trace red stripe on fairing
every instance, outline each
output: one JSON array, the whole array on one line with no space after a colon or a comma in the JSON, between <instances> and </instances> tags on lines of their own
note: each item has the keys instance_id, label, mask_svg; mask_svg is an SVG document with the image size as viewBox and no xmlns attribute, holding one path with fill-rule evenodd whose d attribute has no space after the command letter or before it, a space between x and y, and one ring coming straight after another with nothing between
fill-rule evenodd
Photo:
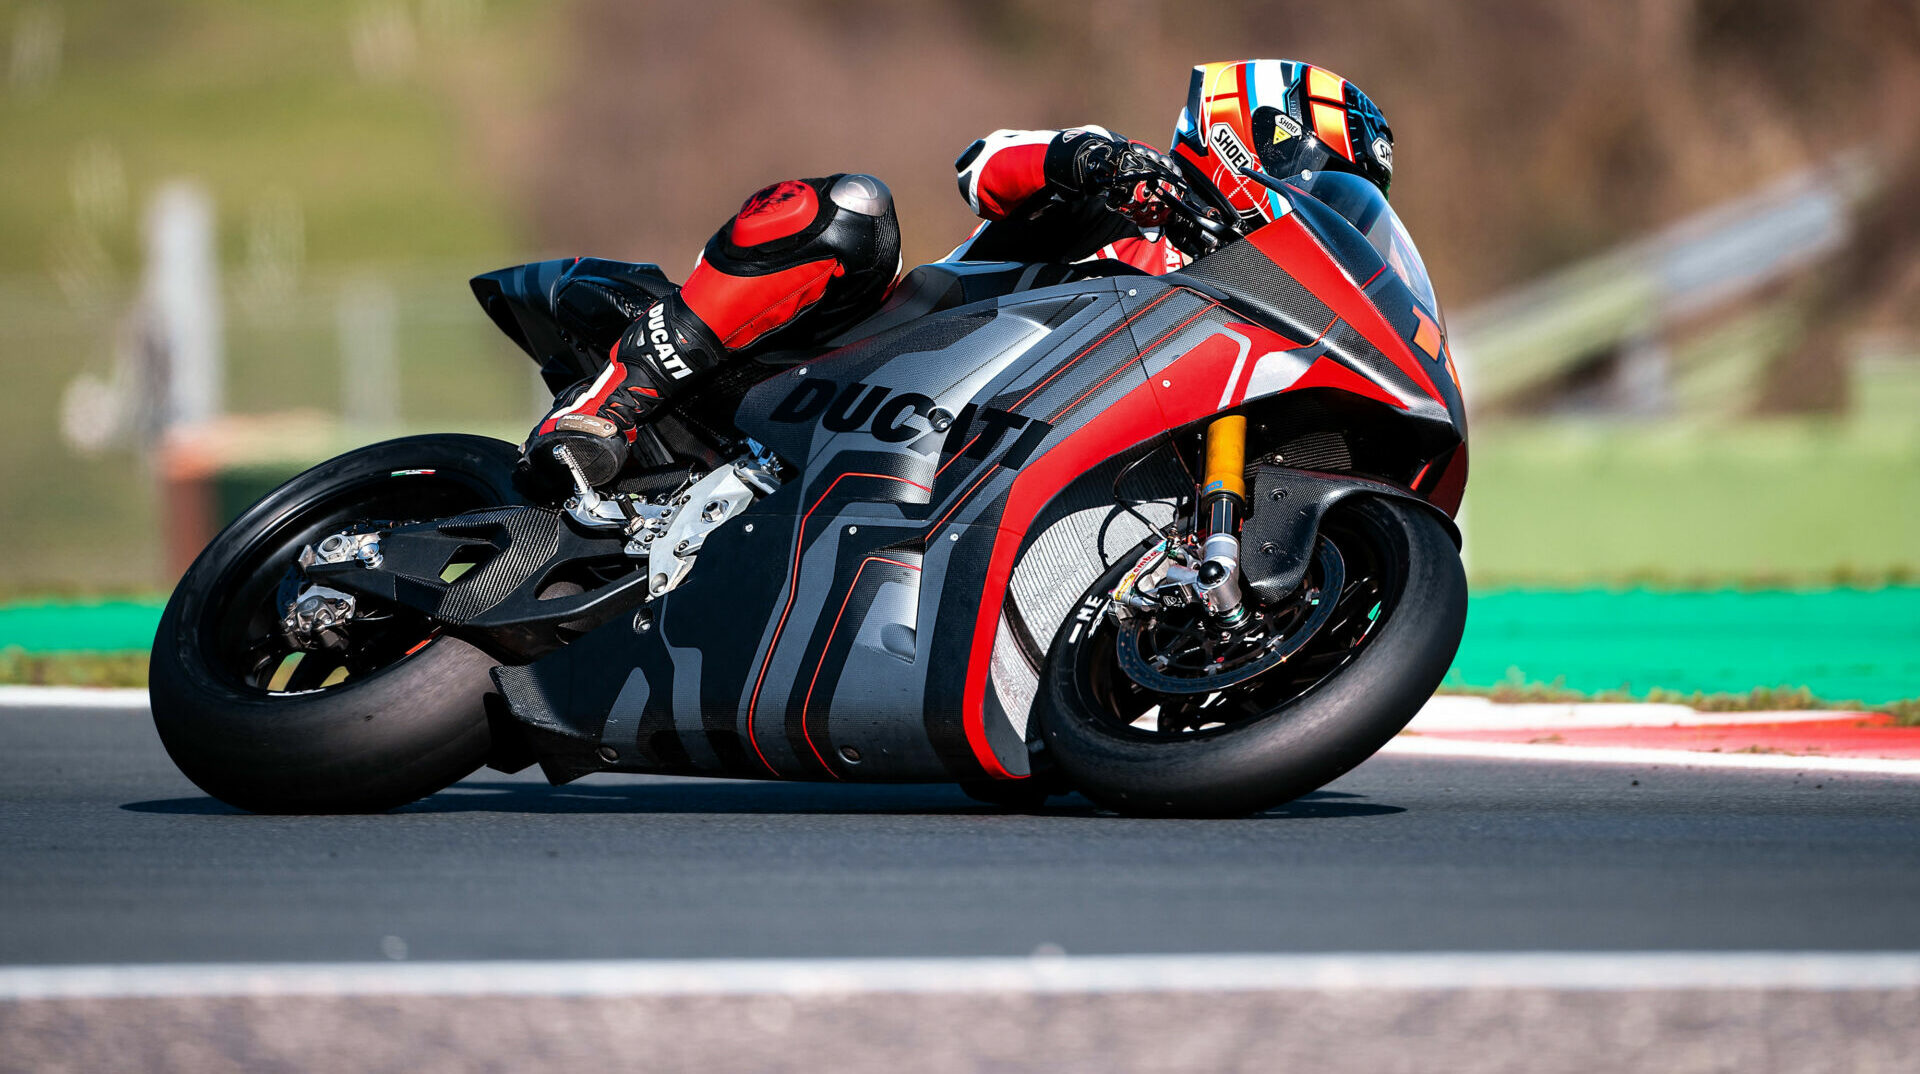
<instances>
[{"instance_id":1,"label":"red stripe on fairing","mask_svg":"<svg viewBox=\"0 0 1920 1074\"><path fill-rule=\"evenodd\" d=\"M1407 409L1407 404L1391 392L1330 356L1322 355L1286 390L1292 391L1320 387L1330 388L1376 400L1402 410Z\"/></svg>"},{"instance_id":2,"label":"red stripe on fairing","mask_svg":"<svg viewBox=\"0 0 1920 1074\"><path fill-rule=\"evenodd\" d=\"M762 763L775 778L784 778L765 757L758 745L754 725L758 697L775 653L797 593L800 563L805 547L805 528L812 514L842 480L857 477L896 481L907 484L926 492L932 491L926 486L898 476L859 472L838 474L802 516L795 544L794 556L788 584L788 595L775 631L769 644L751 695L746 720L750 744Z\"/></svg>"},{"instance_id":3,"label":"red stripe on fairing","mask_svg":"<svg viewBox=\"0 0 1920 1074\"><path fill-rule=\"evenodd\" d=\"M951 457L936 470L935 476L936 480L950 467L961 458L965 456L966 451L972 447L974 443L978 441L983 433L975 435L970 439Z\"/></svg>"},{"instance_id":4,"label":"red stripe on fairing","mask_svg":"<svg viewBox=\"0 0 1920 1074\"><path fill-rule=\"evenodd\" d=\"M1370 299L1355 287L1345 272L1305 227L1291 214L1253 232L1247 240L1301 283L1414 381L1432 400L1441 401L1433 382L1405 340L1401 339Z\"/></svg>"},{"instance_id":5,"label":"red stripe on fairing","mask_svg":"<svg viewBox=\"0 0 1920 1074\"><path fill-rule=\"evenodd\" d=\"M1455 448L1441 473L1425 496L1429 502L1443 511L1450 517L1457 517L1464 491L1468 467L1468 446L1463 442Z\"/></svg>"},{"instance_id":6,"label":"red stripe on fairing","mask_svg":"<svg viewBox=\"0 0 1920 1074\"><path fill-rule=\"evenodd\" d=\"M999 469L999 463L989 463L977 479L957 498L953 504L928 530L922 541L930 540L939 529L967 500L990 477Z\"/></svg>"},{"instance_id":7,"label":"red stripe on fairing","mask_svg":"<svg viewBox=\"0 0 1920 1074\"><path fill-rule=\"evenodd\" d=\"M984 702L988 663L1012 565L1013 555L1033 518L1053 494L1096 462L1165 430L1162 415L1150 389L1144 384L1116 401L1055 447L1026 464L1012 484L991 555L974 630L962 702L964 734L979 764L993 779L1017 779L997 758L986 736Z\"/></svg>"},{"instance_id":8,"label":"red stripe on fairing","mask_svg":"<svg viewBox=\"0 0 1920 1074\"><path fill-rule=\"evenodd\" d=\"M1170 288L1084 348L1008 407L1008 412L1017 413L1020 406L1075 365L1102 344L1180 289ZM998 467L996 463L986 467L980 478L976 480L928 530L922 540L930 540L939 527L958 510ZM980 436L976 435L966 446L936 472L936 477L964 453ZM1121 366L1122 370L1135 366L1132 360ZM1111 374L1100 384L1105 384L1115 374ZM1077 399L1069 404L1069 408L1078 403Z\"/></svg>"},{"instance_id":9,"label":"red stripe on fairing","mask_svg":"<svg viewBox=\"0 0 1920 1074\"><path fill-rule=\"evenodd\" d=\"M918 573L923 569L919 566L879 556L869 556L861 562L848 586L847 590L816 665L802 706L802 727L803 737L816 758L836 780L841 778L826 761L812 741L807 725L811 699L825 660L831 651L832 642L852 596L868 563L880 562L908 569Z\"/></svg>"},{"instance_id":10,"label":"red stripe on fairing","mask_svg":"<svg viewBox=\"0 0 1920 1074\"><path fill-rule=\"evenodd\" d=\"M1018 779L996 757L986 736L984 701L987 672L998 621L1017 550L1037 513L1067 484L1098 463L1163 432L1214 413L1239 347L1224 336L1215 337L1230 345L1214 349L1202 343L1168 365L1157 377L1173 382L1175 389L1159 393L1151 382L1132 389L1019 471L1007 494L989 562L971 644L962 703L963 729L976 759L989 776L1000 779Z\"/></svg>"},{"instance_id":11,"label":"red stripe on fairing","mask_svg":"<svg viewBox=\"0 0 1920 1074\"><path fill-rule=\"evenodd\" d=\"M1135 362L1129 362L1122 365L1058 411L1050 419L1056 422L1081 402L1102 388L1117 376L1131 368L1136 369L1140 368ZM1149 353L1156 347L1213 309L1218 308L1215 304L1209 303L1181 322L1142 349L1141 354Z\"/></svg>"}]
</instances>

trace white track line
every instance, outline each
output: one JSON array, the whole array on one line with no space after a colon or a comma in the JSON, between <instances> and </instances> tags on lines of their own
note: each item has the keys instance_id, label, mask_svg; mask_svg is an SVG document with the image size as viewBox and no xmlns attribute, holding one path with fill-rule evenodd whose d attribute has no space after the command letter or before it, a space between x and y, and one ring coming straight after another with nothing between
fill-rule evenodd
<instances>
[{"instance_id":1,"label":"white track line","mask_svg":"<svg viewBox=\"0 0 1920 1074\"><path fill-rule=\"evenodd\" d=\"M1631 747L1612 747L1455 740L1416 734L1403 734L1390 741L1380 752L1387 755L1606 764L1667 765L1706 768L1756 769L1915 776L1920 774L1920 760L1761 753L1735 753Z\"/></svg>"},{"instance_id":2,"label":"white track line","mask_svg":"<svg viewBox=\"0 0 1920 1074\"><path fill-rule=\"evenodd\" d=\"M0 685L0 709L90 709L145 710L148 706L148 692L144 689L115 689L62 686Z\"/></svg>"},{"instance_id":3,"label":"white track line","mask_svg":"<svg viewBox=\"0 0 1920 1074\"><path fill-rule=\"evenodd\" d=\"M1920 990L1920 952L1854 953L1652 952L1648 953L1473 953L1286 955L1073 956L990 958L624 960L297 964L116 965L0 968L0 1001L160 997L422 995L615 996L896 993L1118 993L1200 991L1543 989L1575 991L1750 990Z\"/></svg>"},{"instance_id":4,"label":"white track line","mask_svg":"<svg viewBox=\"0 0 1920 1074\"><path fill-rule=\"evenodd\" d=\"M1636 702L1502 703L1475 696L1439 695L1429 700L1408 727L1413 732L1538 730L1556 730L1574 728L1663 727L1696 727L1828 721L1867 718L1868 713L1845 710L1699 712L1685 705Z\"/></svg>"}]
</instances>

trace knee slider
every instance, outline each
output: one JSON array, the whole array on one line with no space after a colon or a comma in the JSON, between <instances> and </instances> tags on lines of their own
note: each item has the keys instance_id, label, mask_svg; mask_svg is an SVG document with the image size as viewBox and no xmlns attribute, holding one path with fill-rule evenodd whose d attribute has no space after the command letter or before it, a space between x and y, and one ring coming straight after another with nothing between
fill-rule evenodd
<instances>
[{"instance_id":1,"label":"knee slider","mask_svg":"<svg viewBox=\"0 0 1920 1074\"><path fill-rule=\"evenodd\" d=\"M871 217L883 217L892 213L893 201L889 188L876 177L864 174L848 174L840 177L830 188L829 198L837 207Z\"/></svg>"}]
</instances>

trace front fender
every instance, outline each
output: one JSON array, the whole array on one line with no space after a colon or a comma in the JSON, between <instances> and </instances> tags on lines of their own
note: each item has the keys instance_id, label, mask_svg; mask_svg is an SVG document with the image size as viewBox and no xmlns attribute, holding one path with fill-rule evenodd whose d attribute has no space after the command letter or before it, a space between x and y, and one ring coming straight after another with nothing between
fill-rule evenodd
<instances>
[{"instance_id":1,"label":"front fender","mask_svg":"<svg viewBox=\"0 0 1920 1074\"><path fill-rule=\"evenodd\" d=\"M1241 570L1244 585L1264 604L1284 598L1302 583L1311 560L1321 522L1328 510L1350 496L1365 495L1408 501L1427 510L1442 522L1458 549L1462 539L1456 524L1443 510L1405 490L1386 483L1347 475L1319 473L1262 464L1254 467L1249 513L1241 532Z\"/></svg>"}]
</instances>

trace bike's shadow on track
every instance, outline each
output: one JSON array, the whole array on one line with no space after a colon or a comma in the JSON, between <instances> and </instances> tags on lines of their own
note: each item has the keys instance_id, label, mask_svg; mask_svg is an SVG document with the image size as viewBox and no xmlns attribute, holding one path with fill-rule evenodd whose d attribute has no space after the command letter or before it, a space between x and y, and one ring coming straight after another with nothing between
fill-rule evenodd
<instances>
[{"instance_id":1,"label":"bike's shadow on track","mask_svg":"<svg viewBox=\"0 0 1920 1074\"><path fill-rule=\"evenodd\" d=\"M956 786L935 784L914 785L791 783L688 779L582 782L556 787L530 781L470 780L392 812L397 815L481 813L542 814L731 814L992 816L997 815L1112 817L1079 795L1055 797L1045 809L1013 809L973 801ZM1407 812L1405 807L1354 800L1361 796L1337 791L1317 791L1248 819L1303 820L1382 816ZM243 817L250 815L209 797L182 797L126 803L119 808L136 813Z\"/></svg>"}]
</instances>

